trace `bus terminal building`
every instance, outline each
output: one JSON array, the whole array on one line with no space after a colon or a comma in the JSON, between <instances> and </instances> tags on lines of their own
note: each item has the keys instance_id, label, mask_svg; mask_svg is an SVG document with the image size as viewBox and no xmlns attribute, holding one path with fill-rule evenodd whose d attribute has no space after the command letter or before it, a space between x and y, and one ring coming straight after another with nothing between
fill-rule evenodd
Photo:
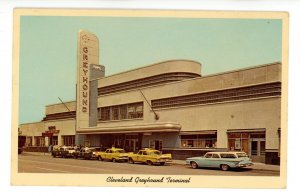
<instances>
[{"instance_id":1,"label":"bus terminal building","mask_svg":"<svg viewBox=\"0 0 300 196\"><path fill-rule=\"evenodd\" d=\"M201 71L202 65L198 62L187 60L173 60L157 63L105 77L105 66L99 65L98 58L99 50L97 37L85 31L80 31L78 43L77 90L76 101L47 105L45 109L45 116L40 122L28 123L19 125L19 129L22 135L26 136L26 148L30 150L49 145L88 146L107 148L114 146L123 148L130 152L147 147L158 149L166 153L172 153L173 159L184 159L188 157L202 155L209 151L225 151L230 150L243 151L250 155L253 161L274 164L280 164L281 102L281 62L276 62L217 74L202 76Z\"/></svg>"}]
</instances>

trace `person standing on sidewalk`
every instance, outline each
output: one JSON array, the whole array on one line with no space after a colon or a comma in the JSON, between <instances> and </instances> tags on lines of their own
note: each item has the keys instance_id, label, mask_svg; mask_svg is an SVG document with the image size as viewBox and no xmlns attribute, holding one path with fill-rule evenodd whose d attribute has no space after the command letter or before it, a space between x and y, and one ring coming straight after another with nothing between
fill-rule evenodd
<instances>
[{"instance_id":1,"label":"person standing on sidewalk","mask_svg":"<svg viewBox=\"0 0 300 196\"><path fill-rule=\"evenodd\" d=\"M48 147L48 153L51 153L52 151L52 147L51 143Z\"/></svg>"}]
</instances>

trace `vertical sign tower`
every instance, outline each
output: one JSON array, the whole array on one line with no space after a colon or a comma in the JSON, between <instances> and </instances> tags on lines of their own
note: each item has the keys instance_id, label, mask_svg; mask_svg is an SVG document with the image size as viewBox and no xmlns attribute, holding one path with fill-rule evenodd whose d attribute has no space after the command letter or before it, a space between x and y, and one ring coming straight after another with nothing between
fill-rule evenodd
<instances>
[{"instance_id":1,"label":"vertical sign tower","mask_svg":"<svg viewBox=\"0 0 300 196\"><path fill-rule=\"evenodd\" d=\"M84 30L80 30L78 34L78 45L77 60L78 64L77 69L77 91L76 100L77 104L76 111L76 128L77 132L81 128L85 128L89 127L90 109L90 66L93 64L99 64L99 41L97 37L93 34Z\"/></svg>"}]
</instances>

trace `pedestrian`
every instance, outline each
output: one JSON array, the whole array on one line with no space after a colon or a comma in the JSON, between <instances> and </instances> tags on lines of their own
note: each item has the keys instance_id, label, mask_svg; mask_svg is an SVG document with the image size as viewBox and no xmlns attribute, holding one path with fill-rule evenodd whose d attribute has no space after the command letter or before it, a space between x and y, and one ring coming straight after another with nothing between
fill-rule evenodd
<instances>
[{"instance_id":1,"label":"pedestrian","mask_svg":"<svg viewBox=\"0 0 300 196\"><path fill-rule=\"evenodd\" d=\"M52 145L50 144L48 147L48 153L51 153L52 149Z\"/></svg>"}]
</instances>

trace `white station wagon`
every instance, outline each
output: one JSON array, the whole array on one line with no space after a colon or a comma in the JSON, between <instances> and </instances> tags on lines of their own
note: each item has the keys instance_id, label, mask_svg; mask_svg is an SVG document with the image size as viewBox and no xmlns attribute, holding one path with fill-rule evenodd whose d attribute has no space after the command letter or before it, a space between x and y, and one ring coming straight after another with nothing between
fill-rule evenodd
<instances>
[{"instance_id":1,"label":"white station wagon","mask_svg":"<svg viewBox=\"0 0 300 196\"><path fill-rule=\"evenodd\" d=\"M189 165L194 169L201 167L204 167L219 168L224 171L226 171L231 168L239 168L243 167L252 166L253 165L252 161L246 153L238 151L239 152L233 151L235 152L207 152L204 156L187 158L185 163Z\"/></svg>"}]
</instances>

